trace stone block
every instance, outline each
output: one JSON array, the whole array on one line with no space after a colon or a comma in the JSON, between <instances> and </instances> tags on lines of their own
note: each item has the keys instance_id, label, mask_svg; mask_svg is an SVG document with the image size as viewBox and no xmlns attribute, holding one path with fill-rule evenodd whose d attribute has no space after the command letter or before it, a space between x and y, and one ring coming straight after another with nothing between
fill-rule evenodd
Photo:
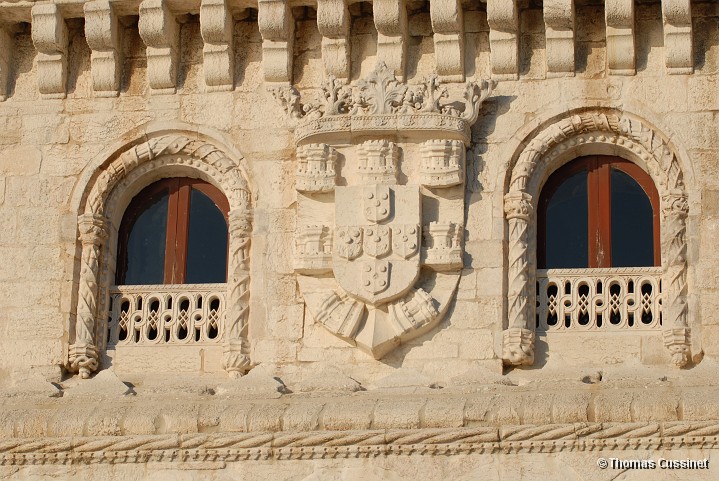
<instances>
[{"instance_id":1,"label":"stone block","mask_svg":"<svg viewBox=\"0 0 719 481\"><path fill-rule=\"evenodd\" d=\"M360 429L369 429L372 424L373 414L378 401L370 399L360 399L355 397L354 399L335 399L328 401L321 415L321 425L324 429L332 431L342 431Z\"/></svg>"},{"instance_id":2,"label":"stone block","mask_svg":"<svg viewBox=\"0 0 719 481\"><path fill-rule=\"evenodd\" d=\"M0 148L0 174L5 176L16 175L32 175L40 172L42 157L41 151L36 147L29 145L19 145L10 147Z\"/></svg>"},{"instance_id":3,"label":"stone block","mask_svg":"<svg viewBox=\"0 0 719 481\"><path fill-rule=\"evenodd\" d=\"M372 427L376 429L415 429L420 427L420 413L426 401L419 399L406 398L399 400L380 400L375 409Z\"/></svg>"}]
</instances>

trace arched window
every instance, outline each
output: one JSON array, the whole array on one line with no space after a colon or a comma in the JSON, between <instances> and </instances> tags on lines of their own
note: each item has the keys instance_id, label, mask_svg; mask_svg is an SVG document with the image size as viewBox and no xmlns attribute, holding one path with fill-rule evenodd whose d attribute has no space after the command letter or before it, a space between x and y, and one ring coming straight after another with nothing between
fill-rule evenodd
<instances>
[{"instance_id":1,"label":"arched window","mask_svg":"<svg viewBox=\"0 0 719 481\"><path fill-rule=\"evenodd\" d=\"M131 202L126 210L119 231L116 285L222 283L226 282L228 240L228 227L227 220L229 208L227 200L217 188L201 180L185 178L169 178L154 183L142 190Z\"/></svg>"},{"instance_id":2,"label":"arched window","mask_svg":"<svg viewBox=\"0 0 719 481\"><path fill-rule=\"evenodd\" d=\"M562 167L551 175L541 192L538 209L538 268L543 269L568 268L647 267L660 265L659 208L658 193L650 176L638 166L621 158L605 156L592 156L577 159Z\"/></svg>"}]
</instances>

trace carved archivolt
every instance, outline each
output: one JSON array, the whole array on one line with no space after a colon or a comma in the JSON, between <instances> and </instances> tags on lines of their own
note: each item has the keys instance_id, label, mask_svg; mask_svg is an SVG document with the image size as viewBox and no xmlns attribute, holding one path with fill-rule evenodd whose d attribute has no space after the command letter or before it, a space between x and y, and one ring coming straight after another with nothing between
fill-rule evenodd
<instances>
[{"instance_id":1,"label":"carved archivolt","mask_svg":"<svg viewBox=\"0 0 719 481\"><path fill-rule=\"evenodd\" d=\"M249 301L249 248L251 229L250 190L237 162L211 143L177 133L154 137L129 149L101 168L90 188L78 223L82 248L77 315L71 330L72 341L69 350L68 368L86 378L98 367L98 352L104 345L105 321L107 317L108 292L114 267L109 265L114 257L111 248L112 242L106 242L109 233L116 232L118 226L110 227L121 218L120 199L126 200L139 185L160 177L174 175L178 172L203 178L218 186L226 196L230 205L228 273L226 300L229 307L225 322L225 369L232 374L241 374L249 370L248 346L245 338Z\"/></svg>"},{"instance_id":2,"label":"carved archivolt","mask_svg":"<svg viewBox=\"0 0 719 481\"><path fill-rule=\"evenodd\" d=\"M509 227L508 294L508 329L504 334L503 358L506 364L532 364L533 326L535 315L535 236L533 206L544 180L563 163L588 152L617 152L642 166L652 177L662 200L662 216L661 220L664 298L664 341L672 355L673 363L681 367L689 361L689 331L687 319L687 301L686 282L687 270L685 233L688 205L681 167L674 152L665 139L650 127L635 118L616 113L587 112L570 116L548 126L527 143L512 170L508 191L505 197L505 213Z\"/></svg>"}]
</instances>

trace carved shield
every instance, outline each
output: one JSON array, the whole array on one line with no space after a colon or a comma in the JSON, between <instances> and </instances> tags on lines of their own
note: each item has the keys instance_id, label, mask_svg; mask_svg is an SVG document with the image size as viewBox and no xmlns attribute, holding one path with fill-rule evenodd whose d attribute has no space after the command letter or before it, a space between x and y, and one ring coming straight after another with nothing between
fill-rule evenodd
<instances>
[{"instance_id":1,"label":"carved shield","mask_svg":"<svg viewBox=\"0 0 719 481\"><path fill-rule=\"evenodd\" d=\"M389 186L379 185L373 185L364 188L363 199L364 214L366 219L373 223L379 223L389 218L391 214L390 190Z\"/></svg>"},{"instance_id":2,"label":"carved shield","mask_svg":"<svg viewBox=\"0 0 719 481\"><path fill-rule=\"evenodd\" d=\"M335 252L342 258L350 260L357 258L362 254L362 248L363 230L361 227L353 226L339 226L336 230Z\"/></svg>"},{"instance_id":3,"label":"carved shield","mask_svg":"<svg viewBox=\"0 0 719 481\"><path fill-rule=\"evenodd\" d=\"M368 293L375 294L379 293L385 290L389 287L390 275L390 266L389 262L382 260L377 260L375 261L366 261L362 262L362 286Z\"/></svg>"},{"instance_id":4,"label":"carved shield","mask_svg":"<svg viewBox=\"0 0 719 481\"><path fill-rule=\"evenodd\" d=\"M419 224L415 225L408 225L392 226L392 248L393 252L406 259L414 255L419 251L420 233Z\"/></svg>"},{"instance_id":5,"label":"carved shield","mask_svg":"<svg viewBox=\"0 0 719 481\"><path fill-rule=\"evenodd\" d=\"M391 231L389 226L383 225L373 225L364 227L364 250L367 255L377 258L385 256L391 252Z\"/></svg>"},{"instance_id":6,"label":"carved shield","mask_svg":"<svg viewBox=\"0 0 719 481\"><path fill-rule=\"evenodd\" d=\"M334 243L333 266L335 278L345 292L357 299L372 306L379 306L405 295L412 287L419 276L420 267L419 244L419 227L421 219L421 199L419 186L338 186L335 190L335 205L336 239ZM400 240L393 249L393 232L401 232ZM371 203L368 194L377 202ZM414 229L414 234L408 233ZM358 243L363 246L358 249Z\"/></svg>"}]
</instances>

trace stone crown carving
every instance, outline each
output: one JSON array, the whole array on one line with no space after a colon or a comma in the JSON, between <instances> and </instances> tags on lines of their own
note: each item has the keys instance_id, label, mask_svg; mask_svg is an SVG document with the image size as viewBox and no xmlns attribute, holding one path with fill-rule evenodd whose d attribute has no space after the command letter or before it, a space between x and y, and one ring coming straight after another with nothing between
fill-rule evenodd
<instances>
[{"instance_id":1,"label":"stone crown carving","mask_svg":"<svg viewBox=\"0 0 719 481\"><path fill-rule=\"evenodd\" d=\"M270 90L285 110L289 119L296 123L295 137L298 144L316 141L318 136L326 137L334 133L345 135L349 133L400 133L411 135L412 131L435 132L438 137L455 139L468 142L470 138L470 127L476 120L482 104L495 87L495 82L484 80L467 82L463 98L452 100L447 89L441 86L437 76L433 75L421 84L409 86L397 80L392 70L381 61L372 73L366 78L348 86L331 75L322 85L323 98L318 102L302 104L300 95L294 87L288 86Z\"/></svg>"}]
</instances>

